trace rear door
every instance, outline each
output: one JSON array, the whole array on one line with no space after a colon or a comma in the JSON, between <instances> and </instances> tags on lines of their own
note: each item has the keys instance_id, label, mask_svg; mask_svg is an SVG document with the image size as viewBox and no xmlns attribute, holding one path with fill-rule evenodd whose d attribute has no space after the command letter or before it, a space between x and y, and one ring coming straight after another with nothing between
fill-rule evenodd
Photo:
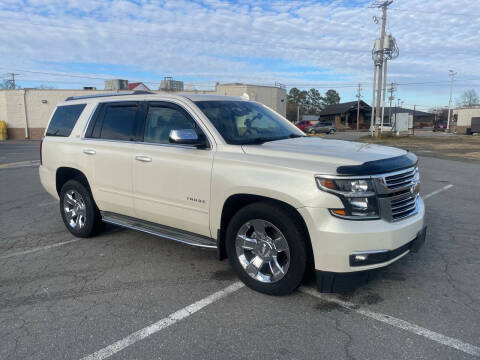
<instances>
[{"instance_id":1,"label":"rear door","mask_svg":"<svg viewBox=\"0 0 480 360\"><path fill-rule=\"evenodd\" d=\"M83 143L83 150L84 156L89 157L90 174L93 174L92 191L97 204L101 210L130 216L134 216L133 190L132 179L133 150L134 144L140 134L143 119L139 102L108 102L99 105L87 129Z\"/></svg>"},{"instance_id":2,"label":"rear door","mask_svg":"<svg viewBox=\"0 0 480 360\"><path fill-rule=\"evenodd\" d=\"M137 142L134 147L133 182L133 189L135 197L135 209L138 218L149 221L206 236L211 236L209 228L209 210L211 174L213 162L213 152L211 146L206 149L199 149L193 146L170 144L169 139L170 130L194 129L199 133L207 133L188 111L178 104L170 102L148 102L145 111L144 137L142 142Z\"/></svg>"}]
</instances>

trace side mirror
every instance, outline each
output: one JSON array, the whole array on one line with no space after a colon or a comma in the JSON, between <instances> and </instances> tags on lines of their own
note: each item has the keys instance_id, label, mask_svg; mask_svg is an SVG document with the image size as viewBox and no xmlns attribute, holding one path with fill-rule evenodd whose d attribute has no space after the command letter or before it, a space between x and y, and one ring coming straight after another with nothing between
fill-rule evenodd
<instances>
[{"instance_id":1,"label":"side mirror","mask_svg":"<svg viewBox=\"0 0 480 360\"><path fill-rule=\"evenodd\" d=\"M205 148L207 144L205 137L202 133L200 137L194 129L179 129L177 130L171 130L169 135L169 139L170 143L182 145L190 145L195 146L198 148Z\"/></svg>"}]
</instances>

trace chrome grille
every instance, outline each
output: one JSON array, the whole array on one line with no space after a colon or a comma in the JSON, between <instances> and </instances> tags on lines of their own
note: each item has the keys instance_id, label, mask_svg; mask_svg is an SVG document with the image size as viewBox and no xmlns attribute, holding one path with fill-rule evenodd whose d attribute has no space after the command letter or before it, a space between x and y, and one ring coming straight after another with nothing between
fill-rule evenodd
<instances>
[{"instance_id":1,"label":"chrome grille","mask_svg":"<svg viewBox=\"0 0 480 360\"><path fill-rule=\"evenodd\" d=\"M417 199L418 193L412 193L408 192L408 193L400 195L401 196L394 198L396 199L391 201L392 220L399 220L409 216L416 212L417 208Z\"/></svg>"},{"instance_id":2,"label":"chrome grille","mask_svg":"<svg viewBox=\"0 0 480 360\"><path fill-rule=\"evenodd\" d=\"M410 186L413 181L415 180L416 170L415 168L411 168L403 172L388 176L385 177L385 183L389 189L395 189L407 186Z\"/></svg>"},{"instance_id":3,"label":"chrome grille","mask_svg":"<svg viewBox=\"0 0 480 360\"><path fill-rule=\"evenodd\" d=\"M380 176L381 185L377 189L379 204L383 218L389 221L397 221L408 217L417 213L418 209L417 204L419 189L419 179L417 167L413 167L407 169L387 174Z\"/></svg>"}]
</instances>

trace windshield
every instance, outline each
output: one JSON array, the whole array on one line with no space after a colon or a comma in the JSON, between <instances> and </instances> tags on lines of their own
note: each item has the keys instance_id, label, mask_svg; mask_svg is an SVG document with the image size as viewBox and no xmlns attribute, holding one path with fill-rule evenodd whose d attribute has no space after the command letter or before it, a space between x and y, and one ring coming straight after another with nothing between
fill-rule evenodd
<instances>
[{"instance_id":1,"label":"windshield","mask_svg":"<svg viewBox=\"0 0 480 360\"><path fill-rule=\"evenodd\" d=\"M228 144L259 144L264 142L304 136L302 132L287 123L287 121L265 107L255 102L241 101L225 101L197 101L195 103L207 117Z\"/></svg>"}]
</instances>

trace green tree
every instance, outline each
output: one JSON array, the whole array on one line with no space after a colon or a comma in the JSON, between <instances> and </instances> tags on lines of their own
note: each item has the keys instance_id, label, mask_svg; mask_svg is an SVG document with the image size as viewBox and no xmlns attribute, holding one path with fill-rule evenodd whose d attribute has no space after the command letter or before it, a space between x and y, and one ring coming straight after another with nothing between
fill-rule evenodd
<instances>
[{"instance_id":1,"label":"green tree","mask_svg":"<svg viewBox=\"0 0 480 360\"><path fill-rule=\"evenodd\" d=\"M336 90L330 89L325 93L324 100L324 105L326 106L340 103L340 96Z\"/></svg>"},{"instance_id":2,"label":"green tree","mask_svg":"<svg viewBox=\"0 0 480 360\"><path fill-rule=\"evenodd\" d=\"M313 88L312 88L308 91L307 96L307 101L306 105L307 107L306 112L309 114L314 115L319 113L323 108L323 101L324 99L321 94L317 89Z\"/></svg>"},{"instance_id":3,"label":"green tree","mask_svg":"<svg viewBox=\"0 0 480 360\"><path fill-rule=\"evenodd\" d=\"M299 90L298 88L294 87L292 88L291 88L288 95L287 94L287 99L289 103L298 105L302 106L306 104L308 92L304 90Z\"/></svg>"},{"instance_id":4,"label":"green tree","mask_svg":"<svg viewBox=\"0 0 480 360\"><path fill-rule=\"evenodd\" d=\"M300 107L299 110L300 116L306 113L308 106L307 95L308 95L307 91L301 90L293 86L290 90L287 96L287 118L291 121L297 121L297 108Z\"/></svg>"}]
</instances>

